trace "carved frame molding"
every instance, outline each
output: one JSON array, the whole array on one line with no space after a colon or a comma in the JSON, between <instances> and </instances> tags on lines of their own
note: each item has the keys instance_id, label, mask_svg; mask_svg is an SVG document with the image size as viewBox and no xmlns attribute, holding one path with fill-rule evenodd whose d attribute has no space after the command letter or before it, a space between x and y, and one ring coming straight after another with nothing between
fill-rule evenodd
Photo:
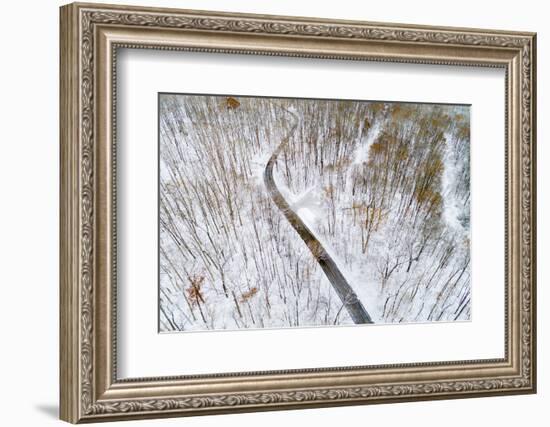
<instances>
[{"instance_id":1,"label":"carved frame molding","mask_svg":"<svg viewBox=\"0 0 550 427\"><path fill-rule=\"evenodd\" d=\"M85 4L73 4L61 7L61 290L61 419L72 422L215 413L474 396L507 393L534 393L536 380L535 300L536 194L535 175L535 34L343 21ZM116 122L116 50L120 47L218 52L439 64L504 67L507 71L507 173L506 216L507 266L506 356L503 360L452 362L373 367L361 367L215 375L192 378L161 378L116 381L116 287L106 277L116 278L115 194L113 179L116 163L113 147ZM196 383L208 384L210 392L193 392ZM272 375L273 381L266 386L259 383ZM284 386L289 379L299 386Z\"/></svg>"}]
</instances>

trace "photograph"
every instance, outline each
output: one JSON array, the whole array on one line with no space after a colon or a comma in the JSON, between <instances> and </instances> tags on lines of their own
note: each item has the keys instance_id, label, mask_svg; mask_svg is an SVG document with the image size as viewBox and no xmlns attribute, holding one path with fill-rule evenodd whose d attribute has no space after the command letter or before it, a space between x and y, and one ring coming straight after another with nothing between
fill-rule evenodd
<instances>
[{"instance_id":1,"label":"photograph","mask_svg":"<svg viewBox=\"0 0 550 427\"><path fill-rule=\"evenodd\" d=\"M470 321L473 310L470 253L470 105L421 103L372 100L318 99L175 93L158 93L158 200L159 256L158 332L314 327L322 326Z\"/></svg>"},{"instance_id":2,"label":"photograph","mask_svg":"<svg viewBox=\"0 0 550 427\"><path fill-rule=\"evenodd\" d=\"M318 408L332 407L336 414L330 421L325 410L318 420L290 421L292 425L331 425L347 421L343 406L367 405L370 423L396 425L428 410L422 402L432 400L433 419L439 422L462 405L464 416L451 419L462 426L481 424L486 414L497 414L498 425L537 424L544 404L539 395L540 321L547 311L536 308L544 298L537 287L537 248L547 233L537 231L542 167L538 170L537 118L546 116L537 99L537 74L546 61L539 54L543 16L528 0L524 20L519 7L487 5L449 9L413 4L326 4L329 9L296 3L246 6L201 0L195 4L138 5L71 3L54 10L43 1L28 16L35 29L28 37L52 42L23 56L20 42L15 43L17 70L40 107L29 122L29 97L21 96L22 82L8 78L14 97L11 141L20 142L23 128L40 155L29 156L29 144L3 144L21 152L5 156L12 170L8 187L21 196L6 213L31 217L21 228L6 220L16 243L9 250L29 265L13 263L12 282L19 293L23 272L40 273L27 281L46 293L40 298L9 297L8 319L22 319L20 301L38 301L20 327L7 329L28 346L11 354L32 355L48 335L42 332L33 340L22 339L21 331L36 329L31 321L50 319L60 344L24 376L56 393L47 401L44 387L21 387L19 375L9 390L30 390L40 398L30 425L44 425L45 414L74 424L119 421L204 416L250 417L250 425L284 425L288 409L315 416ZM51 259L52 247L39 247L31 228L40 225L40 231L57 234L58 260ZM57 164L58 201L47 189L35 192L46 181L41 169ZM53 70L44 82L28 78L21 69L37 70L41 60ZM41 284L48 267L59 276L57 294ZM41 154L48 129L59 134L58 146ZM50 212L56 226L41 225L42 211ZM14 407L13 414L31 414L27 404ZM58 203L58 209L46 209L42 199ZM474 404L468 398L501 397ZM33 166L21 174L21 159ZM37 257L26 256L27 248L36 248ZM50 117L58 102L58 121ZM21 239L21 230L34 239Z\"/></svg>"}]
</instances>

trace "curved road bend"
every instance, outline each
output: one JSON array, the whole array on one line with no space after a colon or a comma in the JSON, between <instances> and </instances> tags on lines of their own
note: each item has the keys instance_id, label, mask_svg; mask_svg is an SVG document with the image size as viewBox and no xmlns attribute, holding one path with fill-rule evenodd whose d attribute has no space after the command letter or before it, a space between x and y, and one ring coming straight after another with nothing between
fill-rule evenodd
<instances>
[{"instance_id":1,"label":"curved road bend","mask_svg":"<svg viewBox=\"0 0 550 427\"><path fill-rule=\"evenodd\" d=\"M264 171L264 182L273 201L305 243L321 267L337 294L355 324L373 323L372 319L338 267L336 263L313 233L301 219L292 209L276 185L273 175L273 168L279 155L287 143L294 132L298 124L297 119L289 132L276 149L268 161Z\"/></svg>"}]
</instances>

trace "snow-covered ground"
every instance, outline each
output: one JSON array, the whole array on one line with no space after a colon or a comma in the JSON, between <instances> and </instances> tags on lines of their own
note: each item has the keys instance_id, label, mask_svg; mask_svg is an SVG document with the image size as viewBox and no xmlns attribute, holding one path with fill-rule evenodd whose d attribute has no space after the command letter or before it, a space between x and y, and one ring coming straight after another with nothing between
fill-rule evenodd
<instances>
[{"instance_id":1,"label":"snow-covered ground","mask_svg":"<svg viewBox=\"0 0 550 427\"><path fill-rule=\"evenodd\" d=\"M441 105L178 95L162 95L160 106L160 233L160 331L315 326L353 323L311 252L270 198L263 182L264 166L292 124L294 115L300 123L278 158L274 179L287 201L332 256L376 323L468 320L470 316L469 217L469 107Z\"/></svg>"}]
</instances>

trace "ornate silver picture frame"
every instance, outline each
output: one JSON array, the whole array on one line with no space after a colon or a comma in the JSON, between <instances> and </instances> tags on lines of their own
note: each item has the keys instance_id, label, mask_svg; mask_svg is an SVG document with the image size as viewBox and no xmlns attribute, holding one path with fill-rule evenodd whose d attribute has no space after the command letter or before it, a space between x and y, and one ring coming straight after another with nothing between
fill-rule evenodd
<instances>
[{"instance_id":1,"label":"ornate silver picture frame","mask_svg":"<svg viewBox=\"0 0 550 427\"><path fill-rule=\"evenodd\" d=\"M536 392L536 77L536 37L534 33L360 22L76 3L61 7L60 65L61 211L60 226L60 418L71 423L285 409L529 393ZM117 146L117 61L120 51L144 49L214 54L301 58L350 61L440 65L451 67L497 68L504 71L504 140L500 142L504 155L504 211L494 212L504 217L503 239L505 248L501 255L505 268L502 286L504 298L502 358L373 364L363 363L342 366L255 370L186 375L128 378L119 377L118 345L123 341L117 328L117 307L121 304L117 292L117 261L123 248L117 247L117 167L121 161ZM231 97L230 109L240 104Z\"/></svg>"}]
</instances>

